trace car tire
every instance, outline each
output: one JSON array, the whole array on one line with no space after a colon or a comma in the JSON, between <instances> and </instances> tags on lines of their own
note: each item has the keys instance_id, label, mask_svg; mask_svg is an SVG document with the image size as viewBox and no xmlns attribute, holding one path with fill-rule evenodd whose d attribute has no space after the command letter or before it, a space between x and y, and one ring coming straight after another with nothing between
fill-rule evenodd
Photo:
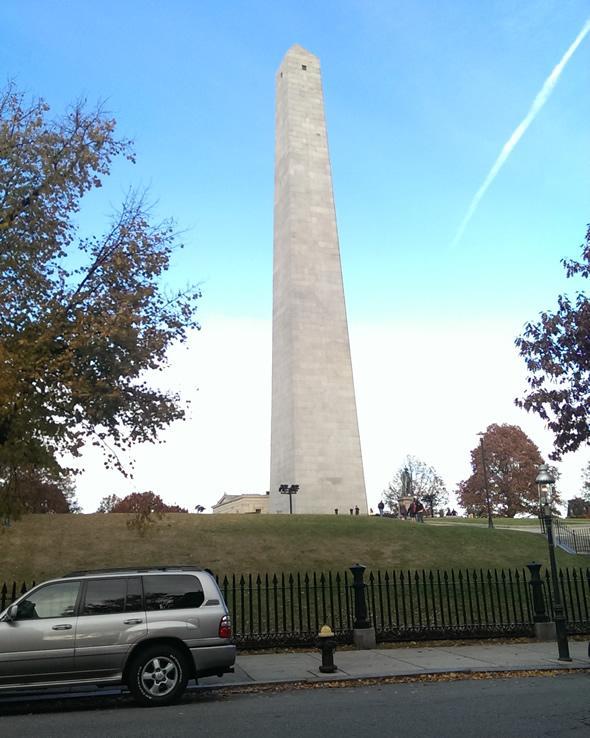
<instances>
[{"instance_id":1,"label":"car tire","mask_svg":"<svg viewBox=\"0 0 590 738\"><path fill-rule=\"evenodd\" d=\"M128 672L127 684L136 702L143 706L160 706L172 704L179 700L185 690L188 680L188 670L185 657L181 650L174 646L164 644L151 646L141 651L131 662Z\"/></svg>"}]
</instances>

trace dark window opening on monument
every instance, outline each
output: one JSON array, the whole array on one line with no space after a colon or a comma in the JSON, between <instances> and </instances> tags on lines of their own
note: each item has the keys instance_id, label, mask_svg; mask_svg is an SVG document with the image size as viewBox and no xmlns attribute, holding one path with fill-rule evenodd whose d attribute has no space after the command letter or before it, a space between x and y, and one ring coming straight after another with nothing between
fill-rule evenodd
<instances>
[{"instance_id":1,"label":"dark window opening on monument","mask_svg":"<svg viewBox=\"0 0 590 738\"><path fill-rule=\"evenodd\" d=\"M306 71L307 69L307 65L303 64L302 65L302 70Z\"/></svg>"}]
</instances>

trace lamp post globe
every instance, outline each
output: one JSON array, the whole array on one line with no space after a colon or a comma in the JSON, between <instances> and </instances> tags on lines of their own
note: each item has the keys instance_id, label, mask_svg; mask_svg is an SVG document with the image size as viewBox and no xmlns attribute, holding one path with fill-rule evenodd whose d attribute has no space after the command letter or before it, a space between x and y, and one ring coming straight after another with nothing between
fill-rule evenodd
<instances>
[{"instance_id":1,"label":"lamp post globe","mask_svg":"<svg viewBox=\"0 0 590 738\"><path fill-rule=\"evenodd\" d=\"M538 472L535 481L538 487L540 510L542 514L547 514L545 509L548 505L550 514L550 507L553 490L555 483L555 479L548 465L546 464L541 464L538 468Z\"/></svg>"}]
</instances>

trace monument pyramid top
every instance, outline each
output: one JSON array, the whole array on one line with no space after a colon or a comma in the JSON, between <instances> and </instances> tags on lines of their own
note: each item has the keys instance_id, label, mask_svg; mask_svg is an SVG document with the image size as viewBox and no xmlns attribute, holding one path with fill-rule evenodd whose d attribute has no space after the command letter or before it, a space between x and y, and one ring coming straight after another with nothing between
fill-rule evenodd
<instances>
[{"instance_id":1,"label":"monument pyramid top","mask_svg":"<svg viewBox=\"0 0 590 738\"><path fill-rule=\"evenodd\" d=\"M317 60L319 58L298 44L293 44L295 45L291 46L285 55L285 58L289 58L293 57L300 58L305 58Z\"/></svg>"},{"instance_id":2,"label":"monument pyramid top","mask_svg":"<svg viewBox=\"0 0 590 738\"><path fill-rule=\"evenodd\" d=\"M289 48L282 60L278 70L278 73L282 69L296 65L303 65L312 64L315 69L318 70L320 65L319 58L298 44L295 44Z\"/></svg>"}]
</instances>

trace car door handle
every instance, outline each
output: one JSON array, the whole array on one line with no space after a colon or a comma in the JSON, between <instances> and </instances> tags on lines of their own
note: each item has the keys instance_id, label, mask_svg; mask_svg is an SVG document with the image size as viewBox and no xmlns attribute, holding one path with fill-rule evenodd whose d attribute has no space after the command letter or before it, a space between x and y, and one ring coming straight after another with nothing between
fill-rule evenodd
<instances>
[{"instance_id":1,"label":"car door handle","mask_svg":"<svg viewBox=\"0 0 590 738\"><path fill-rule=\"evenodd\" d=\"M67 630L72 629L72 625L70 624L62 624L60 625L56 625L52 626L53 631L54 630Z\"/></svg>"},{"instance_id":2,"label":"car door handle","mask_svg":"<svg viewBox=\"0 0 590 738\"><path fill-rule=\"evenodd\" d=\"M123 621L125 625L126 624L138 624L142 623L142 619L128 619Z\"/></svg>"}]
</instances>

